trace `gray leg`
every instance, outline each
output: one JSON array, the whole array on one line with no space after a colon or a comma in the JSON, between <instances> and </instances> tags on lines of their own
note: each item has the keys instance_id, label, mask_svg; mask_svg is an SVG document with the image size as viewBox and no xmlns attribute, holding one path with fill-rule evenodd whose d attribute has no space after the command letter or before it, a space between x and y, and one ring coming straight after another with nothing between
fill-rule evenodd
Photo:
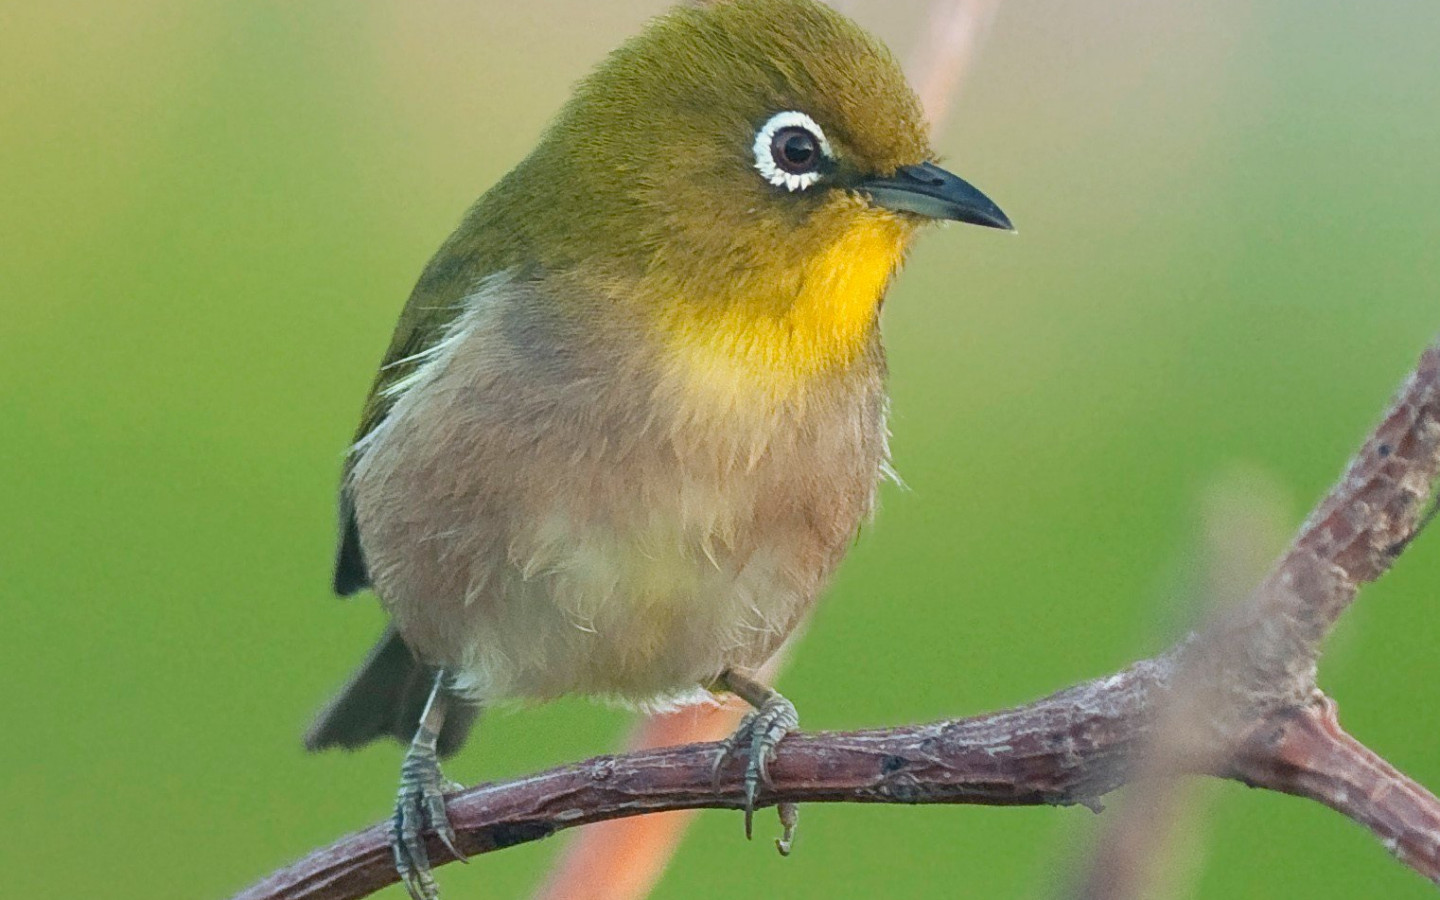
<instances>
[{"instance_id":1,"label":"gray leg","mask_svg":"<svg viewBox=\"0 0 1440 900\"><path fill-rule=\"evenodd\" d=\"M454 787L443 778L438 762L437 743L445 721L448 699L443 689L444 672L438 674L416 732L402 764L401 783L391 830L391 843L396 869L413 900L438 900L438 889L433 876L423 837L425 829L432 828L447 849L460 861L467 861L456 845L456 837L447 814L443 794Z\"/></svg>"},{"instance_id":2,"label":"gray leg","mask_svg":"<svg viewBox=\"0 0 1440 900\"><path fill-rule=\"evenodd\" d=\"M793 704L776 691L755 680L750 672L743 670L729 670L721 676L721 683L756 709L746 717L738 730L727 740L715 765L716 777L723 764L743 751L748 757L745 775L745 829L748 840L752 835L754 803L761 785L772 786L767 766L775 755L777 745L789 732L798 727L798 714ZM798 818L798 810L793 803L782 803L777 806L784 832L776 845L783 856L789 854Z\"/></svg>"}]
</instances>

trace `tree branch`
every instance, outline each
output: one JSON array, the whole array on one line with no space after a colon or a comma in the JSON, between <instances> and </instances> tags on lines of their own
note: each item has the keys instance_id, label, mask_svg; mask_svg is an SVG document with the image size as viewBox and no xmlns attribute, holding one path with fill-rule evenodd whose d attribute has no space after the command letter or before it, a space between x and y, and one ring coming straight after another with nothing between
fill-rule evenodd
<instances>
[{"instance_id":1,"label":"tree branch","mask_svg":"<svg viewBox=\"0 0 1440 900\"><path fill-rule=\"evenodd\" d=\"M1407 865L1440 884L1440 800L1340 730L1332 705L1315 687L1315 668L1323 639L1364 584L1382 575L1420 530L1424 505L1440 470L1440 344L1430 348L1337 486L1309 518L1291 547L1254 594L1207 629L1160 656L1019 708L973 718L884 730L790 735L784 741L759 805L782 802L957 803L988 805L1090 804L1127 781L1139 753L1154 737L1156 713L1181 678L1188 696L1207 692L1207 721L1191 723L1192 753L1175 761L1175 771L1213 774L1319 801L1372 830ZM742 807L739 765L730 765L716 784L711 780L718 744L694 745L595 759L515 781L477 786L448 799L461 849L473 856L530 841L579 825L665 810ZM383 823L346 837L236 895L238 900L349 900L396 882ZM448 857L433 837L428 848L437 865Z\"/></svg>"},{"instance_id":2,"label":"tree branch","mask_svg":"<svg viewBox=\"0 0 1440 900\"><path fill-rule=\"evenodd\" d=\"M1250 785L1316 800L1368 828L1394 856L1432 882L1440 885L1440 801L1424 787L1403 774L1343 730L1339 724L1334 702L1318 693L1311 704L1275 717L1256 732L1231 762L1230 776Z\"/></svg>"},{"instance_id":3,"label":"tree branch","mask_svg":"<svg viewBox=\"0 0 1440 900\"><path fill-rule=\"evenodd\" d=\"M1117 675L1080 685L1023 708L970 719L888 730L790 735L771 769L775 787L762 793L758 806L780 802L965 803L988 805L1084 804L1122 784L1125 760L1146 733L1149 699L1174 665L1171 657L1138 664ZM721 744L705 743L594 759L515 781L477 786L448 798L448 810L464 853L477 855L545 837L566 828L628 816L676 809L744 807L740 766L729 767L717 787L712 787L712 768ZM332 900L361 897L397 880L388 843L388 824L381 823L343 839L237 895L237 900ZM434 836L426 844L434 864L449 858Z\"/></svg>"},{"instance_id":4,"label":"tree branch","mask_svg":"<svg viewBox=\"0 0 1440 900\"><path fill-rule=\"evenodd\" d=\"M1183 789L1175 780L1177 760L1193 768L1218 769L1238 760L1254 768L1251 777L1230 776L1292 793L1313 789L1315 798L1333 807L1335 798L1352 799L1355 778L1376 786L1380 766L1393 775L1382 790L1398 789L1411 798L1430 796L1338 729L1333 706L1314 686L1313 674L1322 639L1352 601L1361 583L1377 578L1436 511L1417 521L1417 514L1434 474L1426 460L1436 421L1420 385L1411 383L1333 492L1308 520L1289 555L1257 596L1257 602L1215 625L1193 661L1200 671L1182 673L1158 720L1163 723L1135 769L1141 789L1134 791L1097 846L1088 874L1073 896L1087 900L1131 900L1154 895L1155 882L1168 876L1166 844L1186 812ZM1225 690L1251 693L1256 713L1277 701L1285 711L1272 715L1260 732L1293 739L1302 724L1308 738L1299 749L1305 762L1329 765L1318 772L1297 772L1278 755L1295 747L1268 746L1264 755L1234 739L1239 733ZM1404 828L1405 816L1393 807L1376 808L1368 802L1349 814L1374 830L1390 846L1404 847L1407 862L1434 880L1434 860L1413 852L1417 830ZM1336 580L1330 590L1293 590L1293 585L1329 574ZM1266 645L1263 653L1276 657L1267 665L1247 665L1254 640ZM1212 729L1217 721L1228 722L1232 737L1195 735L1196 729ZM1418 445L1400 447L1403 462L1393 465L1394 441L1417 438ZM1389 514L1374 515L1368 505L1376 501L1397 505ZM1298 790L1277 777L1316 776ZM1434 853L1436 830L1432 819L1428 832L1418 832ZM1294 702L1307 687L1314 700L1309 705ZM1417 378L1432 378L1423 359ZM1215 676L1230 671L1232 684ZM1289 670L1277 674L1276 663ZM1242 701L1239 711L1251 714Z\"/></svg>"}]
</instances>

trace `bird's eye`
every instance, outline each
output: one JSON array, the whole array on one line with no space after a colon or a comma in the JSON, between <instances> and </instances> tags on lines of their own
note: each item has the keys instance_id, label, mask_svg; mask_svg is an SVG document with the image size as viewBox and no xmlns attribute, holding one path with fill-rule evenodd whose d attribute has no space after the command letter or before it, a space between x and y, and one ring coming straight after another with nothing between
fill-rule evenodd
<instances>
[{"instance_id":1,"label":"bird's eye","mask_svg":"<svg viewBox=\"0 0 1440 900\"><path fill-rule=\"evenodd\" d=\"M798 127L781 129L772 139L771 146L772 156L777 166L792 174L803 174L816 170L822 158L818 139L806 129Z\"/></svg>"},{"instance_id":2,"label":"bird's eye","mask_svg":"<svg viewBox=\"0 0 1440 900\"><path fill-rule=\"evenodd\" d=\"M755 167L770 184L793 192L807 189L821 179L825 164L833 158L833 152L823 132L813 119L803 113L788 111L775 114L757 133L754 145Z\"/></svg>"}]
</instances>

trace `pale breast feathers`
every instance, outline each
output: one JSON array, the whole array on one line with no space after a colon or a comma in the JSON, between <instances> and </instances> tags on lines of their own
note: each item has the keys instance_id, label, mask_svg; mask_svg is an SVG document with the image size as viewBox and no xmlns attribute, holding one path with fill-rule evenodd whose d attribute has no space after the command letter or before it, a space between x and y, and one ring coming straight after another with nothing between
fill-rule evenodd
<instances>
[{"instance_id":1,"label":"pale breast feathers","mask_svg":"<svg viewBox=\"0 0 1440 900\"><path fill-rule=\"evenodd\" d=\"M382 422L356 444L348 487L372 580L408 643L427 660L460 671L461 682L482 698L545 698L574 690L646 701L682 693L732 665L756 665L769 656L804 614L869 509L884 460L884 401L877 373L860 391L853 380L811 395L800 409L730 407L710 420L675 394L672 377L657 368L641 322L607 307L602 298L544 297L547 286L500 277L487 280L409 375L389 388L391 407Z\"/></svg>"}]
</instances>

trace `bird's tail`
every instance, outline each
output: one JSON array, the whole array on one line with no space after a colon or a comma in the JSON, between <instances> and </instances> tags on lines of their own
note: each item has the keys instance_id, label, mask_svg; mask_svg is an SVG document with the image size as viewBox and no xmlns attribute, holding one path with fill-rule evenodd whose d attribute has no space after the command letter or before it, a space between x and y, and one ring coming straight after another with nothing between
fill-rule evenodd
<instances>
[{"instance_id":1,"label":"bird's tail","mask_svg":"<svg viewBox=\"0 0 1440 900\"><path fill-rule=\"evenodd\" d=\"M393 627L387 629L367 658L333 700L319 713L304 738L305 747L312 752L332 748L358 749L374 740L390 735L406 745L414 736L438 671L418 661ZM438 743L439 754L443 757L451 755L463 745L479 714L479 707L467 702L451 704Z\"/></svg>"}]
</instances>

